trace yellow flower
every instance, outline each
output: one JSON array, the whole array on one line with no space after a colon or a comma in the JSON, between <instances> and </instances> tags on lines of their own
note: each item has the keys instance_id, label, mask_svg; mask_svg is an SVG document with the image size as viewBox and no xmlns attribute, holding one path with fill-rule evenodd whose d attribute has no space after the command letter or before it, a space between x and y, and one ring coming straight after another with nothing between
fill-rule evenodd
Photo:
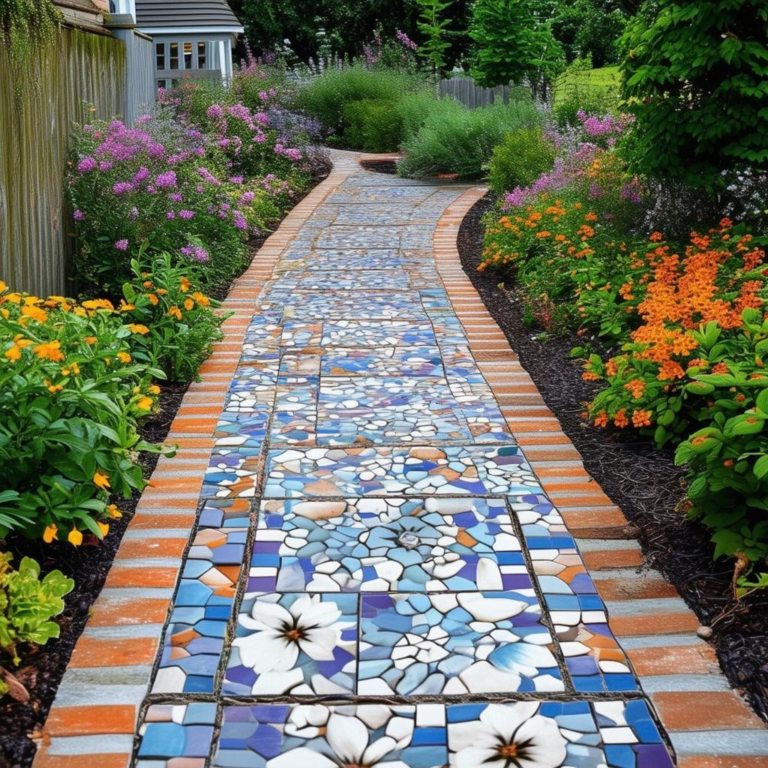
<instances>
[{"instance_id":1,"label":"yellow flower","mask_svg":"<svg viewBox=\"0 0 768 768\"><path fill-rule=\"evenodd\" d=\"M18 334L14 339L16 345L22 348L28 347L34 343L32 340L24 338L22 334Z\"/></svg>"},{"instance_id":2,"label":"yellow flower","mask_svg":"<svg viewBox=\"0 0 768 768\"><path fill-rule=\"evenodd\" d=\"M141 410L149 410L153 407L153 402L152 398L146 396L142 398L137 402L137 408Z\"/></svg>"},{"instance_id":3,"label":"yellow flower","mask_svg":"<svg viewBox=\"0 0 768 768\"><path fill-rule=\"evenodd\" d=\"M151 385L149 389L151 393L155 395L159 395L161 391L160 387L156 385Z\"/></svg>"},{"instance_id":4,"label":"yellow flower","mask_svg":"<svg viewBox=\"0 0 768 768\"><path fill-rule=\"evenodd\" d=\"M50 393L55 394L63 390L63 385L55 385L49 380L45 378L45 383Z\"/></svg>"},{"instance_id":5,"label":"yellow flower","mask_svg":"<svg viewBox=\"0 0 768 768\"><path fill-rule=\"evenodd\" d=\"M45 323L48 317L46 312L38 307L33 305L32 305L22 307L21 314L37 321L41 323Z\"/></svg>"},{"instance_id":6,"label":"yellow flower","mask_svg":"<svg viewBox=\"0 0 768 768\"><path fill-rule=\"evenodd\" d=\"M41 359L48 359L54 362L59 362L64 360L65 358L64 354L60 351L60 343L57 339L34 347L33 351L35 355Z\"/></svg>"},{"instance_id":7,"label":"yellow flower","mask_svg":"<svg viewBox=\"0 0 768 768\"><path fill-rule=\"evenodd\" d=\"M102 534L102 537L106 537L109 531L110 525L102 522L97 522L97 526L98 526Z\"/></svg>"},{"instance_id":8,"label":"yellow flower","mask_svg":"<svg viewBox=\"0 0 768 768\"><path fill-rule=\"evenodd\" d=\"M145 325L139 324L131 324L128 326L132 333L140 334L141 335L145 335L149 333L149 329Z\"/></svg>"},{"instance_id":9,"label":"yellow flower","mask_svg":"<svg viewBox=\"0 0 768 768\"><path fill-rule=\"evenodd\" d=\"M106 508L110 518L117 519L121 518L122 514L119 510L115 504L111 504Z\"/></svg>"},{"instance_id":10,"label":"yellow flower","mask_svg":"<svg viewBox=\"0 0 768 768\"><path fill-rule=\"evenodd\" d=\"M80 531L73 527L68 536L68 542L76 547L81 545L83 540L83 535Z\"/></svg>"},{"instance_id":11,"label":"yellow flower","mask_svg":"<svg viewBox=\"0 0 768 768\"><path fill-rule=\"evenodd\" d=\"M21 352L20 348L16 345L12 346L12 347L5 351L4 355L12 362L18 361L21 357Z\"/></svg>"},{"instance_id":12,"label":"yellow flower","mask_svg":"<svg viewBox=\"0 0 768 768\"><path fill-rule=\"evenodd\" d=\"M184 301L184 306L187 311L192 311L190 310L194 309L195 304L193 300L189 298Z\"/></svg>"},{"instance_id":13,"label":"yellow flower","mask_svg":"<svg viewBox=\"0 0 768 768\"><path fill-rule=\"evenodd\" d=\"M131 303L126 303L124 299L123 301L121 298L121 302L120 311L123 312L131 311L135 310L135 305Z\"/></svg>"},{"instance_id":14,"label":"yellow flower","mask_svg":"<svg viewBox=\"0 0 768 768\"><path fill-rule=\"evenodd\" d=\"M210 306L210 299L203 294L199 292L192 293L192 298L201 306Z\"/></svg>"},{"instance_id":15,"label":"yellow flower","mask_svg":"<svg viewBox=\"0 0 768 768\"><path fill-rule=\"evenodd\" d=\"M17 292L9 294L3 298L4 301L8 301L15 304L19 304L21 301L21 294Z\"/></svg>"},{"instance_id":16,"label":"yellow flower","mask_svg":"<svg viewBox=\"0 0 768 768\"><path fill-rule=\"evenodd\" d=\"M184 275L180 279L180 288L181 292L187 292L191 286L191 282Z\"/></svg>"},{"instance_id":17,"label":"yellow flower","mask_svg":"<svg viewBox=\"0 0 768 768\"><path fill-rule=\"evenodd\" d=\"M0 293L1 293L5 292L8 288L7 284L1 280L0 281Z\"/></svg>"},{"instance_id":18,"label":"yellow flower","mask_svg":"<svg viewBox=\"0 0 768 768\"><path fill-rule=\"evenodd\" d=\"M122 351L117 353L116 357L122 362L127 364L131 362L131 355L126 352Z\"/></svg>"},{"instance_id":19,"label":"yellow flower","mask_svg":"<svg viewBox=\"0 0 768 768\"><path fill-rule=\"evenodd\" d=\"M86 310L79 306L76 306L73 311L75 315L82 317L87 315L87 314Z\"/></svg>"},{"instance_id":20,"label":"yellow flower","mask_svg":"<svg viewBox=\"0 0 768 768\"><path fill-rule=\"evenodd\" d=\"M159 302L159 300L157 296L153 293L148 293L147 296L153 306L157 306Z\"/></svg>"},{"instance_id":21,"label":"yellow flower","mask_svg":"<svg viewBox=\"0 0 768 768\"><path fill-rule=\"evenodd\" d=\"M110 484L109 477L101 472L95 472L93 479L93 483L98 487L103 490L105 490L111 487Z\"/></svg>"},{"instance_id":22,"label":"yellow flower","mask_svg":"<svg viewBox=\"0 0 768 768\"><path fill-rule=\"evenodd\" d=\"M157 293L162 296L164 296L168 294L168 293L167 289L161 288L159 289L157 289Z\"/></svg>"},{"instance_id":23,"label":"yellow flower","mask_svg":"<svg viewBox=\"0 0 768 768\"><path fill-rule=\"evenodd\" d=\"M167 315L175 318L180 321L182 319L182 315L181 311L178 307L174 305L168 311Z\"/></svg>"},{"instance_id":24,"label":"yellow flower","mask_svg":"<svg viewBox=\"0 0 768 768\"><path fill-rule=\"evenodd\" d=\"M57 526L52 524L52 525L47 526L43 534L43 539L45 543L51 543L54 539L58 539L57 534L58 530Z\"/></svg>"}]
</instances>

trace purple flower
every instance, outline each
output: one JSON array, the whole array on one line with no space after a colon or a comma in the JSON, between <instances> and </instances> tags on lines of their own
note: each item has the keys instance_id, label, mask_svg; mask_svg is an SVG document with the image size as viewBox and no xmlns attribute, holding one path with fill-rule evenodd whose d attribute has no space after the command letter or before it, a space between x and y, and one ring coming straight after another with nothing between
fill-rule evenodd
<instances>
[{"instance_id":1,"label":"purple flower","mask_svg":"<svg viewBox=\"0 0 768 768\"><path fill-rule=\"evenodd\" d=\"M139 215L139 213L138 208L134 207L130 210L130 215L132 219L136 219Z\"/></svg>"},{"instance_id":2,"label":"purple flower","mask_svg":"<svg viewBox=\"0 0 768 768\"><path fill-rule=\"evenodd\" d=\"M234 184L242 184L244 180L244 176L233 176L230 178L230 182Z\"/></svg>"},{"instance_id":3,"label":"purple flower","mask_svg":"<svg viewBox=\"0 0 768 768\"><path fill-rule=\"evenodd\" d=\"M255 193L252 191L248 191L241 196L240 201L241 202L246 204L250 204L255 198Z\"/></svg>"},{"instance_id":4,"label":"purple flower","mask_svg":"<svg viewBox=\"0 0 768 768\"><path fill-rule=\"evenodd\" d=\"M197 170L202 179L207 182L214 185L219 186L220 182L210 173L207 168L202 167Z\"/></svg>"},{"instance_id":5,"label":"purple flower","mask_svg":"<svg viewBox=\"0 0 768 768\"><path fill-rule=\"evenodd\" d=\"M118 182L113 185L113 192L116 196L120 196L131 192L134 188L132 184L128 182Z\"/></svg>"},{"instance_id":6,"label":"purple flower","mask_svg":"<svg viewBox=\"0 0 768 768\"><path fill-rule=\"evenodd\" d=\"M183 202L183 195L179 193L174 193L169 196L172 201L175 202L179 203Z\"/></svg>"},{"instance_id":7,"label":"purple flower","mask_svg":"<svg viewBox=\"0 0 768 768\"><path fill-rule=\"evenodd\" d=\"M150 172L147 168L142 166L136 174L134 175L133 180L133 184L140 184L146 180L150 176Z\"/></svg>"},{"instance_id":8,"label":"purple flower","mask_svg":"<svg viewBox=\"0 0 768 768\"><path fill-rule=\"evenodd\" d=\"M206 250L199 246L190 243L185 247L181 247L181 252L192 260L200 262L204 262L208 260L209 256Z\"/></svg>"},{"instance_id":9,"label":"purple flower","mask_svg":"<svg viewBox=\"0 0 768 768\"><path fill-rule=\"evenodd\" d=\"M165 149L163 145L156 142L151 142L147 147L147 154L154 159L162 158L165 153Z\"/></svg>"},{"instance_id":10,"label":"purple flower","mask_svg":"<svg viewBox=\"0 0 768 768\"><path fill-rule=\"evenodd\" d=\"M167 218L168 220L172 220L175 219L175 212L172 210L167 212Z\"/></svg>"},{"instance_id":11,"label":"purple flower","mask_svg":"<svg viewBox=\"0 0 768 768\"><path fill-rule=\"evenodd\" d=\"M73 216L76 221L81 221L85 219L86 218L84 213L83 212L79 210L75 210Z\"/></svg>"},{"instance_id":12,"label":"purple flower","mask_svg":"<svg viewBox=\"0 0 768 768\"><path fill-rule=\"evenodd\" d=\"M209 107L206 112L207 116L211 119L220 119L224 117L224 111L222 107L218 104L214 104Z\"/></svg>"},{"instance_id":13,"label":"purple flower","mask_svg":"<svg viewBox=\"0 0 768 768\"><path fill-rule=\"evenodd\" d=\"M114 243L114 247L118 250L124 252L128 250L129 244L128 239L122 239Z\"/></svg>"},{"instance_id":14,"label":"purple flower","mask_svg":"<svg viewBox=\"0 0 768 768\"><path fill-rule=\"evenodd\" d=\"M98 162L92 157L88 156L81 159L78 165L78 171L83 174L91 172L98 168Z\"/></svg>"},{"instance_id":15,"label":"purple flower","mask_svg":"<svg viewBox=\"0 0 768 768\"><path fill-rule=\"evenodd\" d=\"M179 215L180 219L189 220L193 219L196 215L194 211L188 210L180 210Z\"/></svg>"},{"instance_id":16,"label":"purple flower","mask_svg":"<svg viewBox=\"0 0 768 768\"><path fill-rule=\"evenodd\" d=\"M102 172L107 172L113 168L113 164L111 162L105 161L101 161L99 164L99 171Z\"/></svg>"},{"instance_id":17,"label":"purple flower","mask_svg":"<svg viewBox=\"0 0 768 768\"><path fill-rule=\"evenodd\" d=\"M167 171L157 176L155 182L156 186L161 189L168 188L177 188L177 174L173 171Z\"/></svg>"}]
</instances>

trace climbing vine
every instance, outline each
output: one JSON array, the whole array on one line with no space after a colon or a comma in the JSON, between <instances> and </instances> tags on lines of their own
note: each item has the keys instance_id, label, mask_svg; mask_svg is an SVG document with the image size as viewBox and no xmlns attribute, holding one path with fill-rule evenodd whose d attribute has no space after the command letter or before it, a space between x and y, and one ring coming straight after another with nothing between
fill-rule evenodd
<instances>
[{"instance_id":1,"label":"climbing vine","mask_svg":"<svg viewBox=\"0 0 768 768\"><path fill-rule=\"evenodd\" d=\"M29 78L30 62L39 56L43 49L53 46L56 40L62 19L62 14L50 0L0 0L0 39L8 51L17 89L21 88Z\"/></svg>"}]
</instances>

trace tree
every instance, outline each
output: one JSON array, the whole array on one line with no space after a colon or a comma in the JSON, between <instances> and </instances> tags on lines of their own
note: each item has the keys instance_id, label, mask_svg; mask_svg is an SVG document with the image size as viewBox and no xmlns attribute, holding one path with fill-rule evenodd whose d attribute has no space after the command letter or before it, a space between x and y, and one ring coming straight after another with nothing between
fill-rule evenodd
<instances>
[{"instance_id":1,"label":"tree","mask_svg":"<svg viewBox=\"0 0 768 768\"><path fill-rule=\"evenodd\" d=\"M721 188L727 180L727 172L747 168L768 171L768 4L763 0L714 0L692 3L685 0L654 0L646 3L637 19L630 24L625 40L628 51L623 65L624 93L636 118L631 147L636 168L653 176L678 178L690 184L711 189Z\"/></svg>"},{"instance_id":2,"label":"tree","mask_svg":"<svg viewBox=\"0 0 768 768\"><path fill-rule=\"evenodd\" d=\"M591 58L595 68L617 63L620 58L620 39L625 30L629 17L624 9L627 5L617 0L575 0L575 2L559 2L553 16L552 27L554 36L563 46L568 64L578 58Z\"/></svg>"},{"instance_id":3,"label":"tree","mask_svg":"<svg viewBox=\"0 0 768 768\"><path fill-rule=\"evenodd\" d=\"M442 73L446 65L446 51L451 45L447 38L447 29L450 23L450 19L443 17L444 12L453 4L454 0L416 0L420 9L418 28L424 39L419 51L420 55L430 63L435 75Z\"/></svg>"},{"instance_id":4,"label":"tree","mask_svg":"<svg viewBox=\"0 0 768 768\"><path fill-rule=\"evenodd\" d=\"M561 69L563 62L563 51L559 43L554 39L548 19L531 0L476 0L470 32L476 48L471 74L479 85L489 87L506 84L510 82L520 83L527 78L535 85L543 78L551 78Z\"/></svg>"},{"instance_id":5,"label":"tree","mask_svg":"<svg viewBox=\"0 0 768 768\"><path fill-rule=\"evenodd\" d=\"M230 4L246 29L246 36L254 52L272 51L282 46L284 39L289 39L292 48L303 62L317 57L319 52L318 28L326 30L326 40L335 54L348 58L361 55L365 44L371 40L374 30L379 26L385 38L393 38L398 30L404 31L412 39L421 45L424 41L418 27L420 9L416 0L320 0L309 9L306 0L230 0ZM450 69L466 54L468 46L468 29L472 0L454 0L446 30L446 38L451 46L445 51L446 69Z\"/></svg>"}]
</instances>

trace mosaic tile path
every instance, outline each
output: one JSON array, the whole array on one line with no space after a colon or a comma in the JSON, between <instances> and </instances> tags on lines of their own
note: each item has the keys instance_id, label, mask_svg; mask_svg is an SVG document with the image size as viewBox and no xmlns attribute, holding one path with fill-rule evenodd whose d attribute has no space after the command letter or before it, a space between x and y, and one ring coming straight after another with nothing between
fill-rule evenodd
<instances>
[{"instance_id":1,"label":"mosaic tile path","mask_svg":"<svg viewBox=\"0 0 768 768\"><path fill-rule=\"evenodd\" d=\"M477 325L463 309L467 292L454 262L457 218L479 194L464 187L416 183L364 172L340 153L334 175L292 214L227 301L236 311L221 349L203 368L204 388L191 390L173 428L182 445L178 460L160 462L153 487L141 502L151 512L134 520L100 604L74 658L52 716L53 741L36 763L51 766L126 765L128 756L137 768L444 768L669 768L674 750L691 755L690 729L670 738L657 713L681 708L681 700L656 698L664 657L640 653L641 681L616 633L633 611L608 609L597 587L624 564L614 553L635 553L632 542L617 538L615 515L589 492L567 451L529 437L531 430L546 435L551 417L530 392L518 390L511 353L488 320ZM87 717L81 698L92 699L93 659L112 648L113 683L98 694L122 727L63 727L64 720ZM727 727L742 737L738 760L761 756L763 732L741 709ZM675 624L667 644L686 646L673 619L677 598L664 596L645 621ZM688 768L752 768L751 762L680 762ZM699 696L732 695L717 682ZM142 705L135 736L132 701ZM207 393L216 391L220 407L210 408ZM183 560L175 591L173 562Z\"/></svg>"}]
</instances>

